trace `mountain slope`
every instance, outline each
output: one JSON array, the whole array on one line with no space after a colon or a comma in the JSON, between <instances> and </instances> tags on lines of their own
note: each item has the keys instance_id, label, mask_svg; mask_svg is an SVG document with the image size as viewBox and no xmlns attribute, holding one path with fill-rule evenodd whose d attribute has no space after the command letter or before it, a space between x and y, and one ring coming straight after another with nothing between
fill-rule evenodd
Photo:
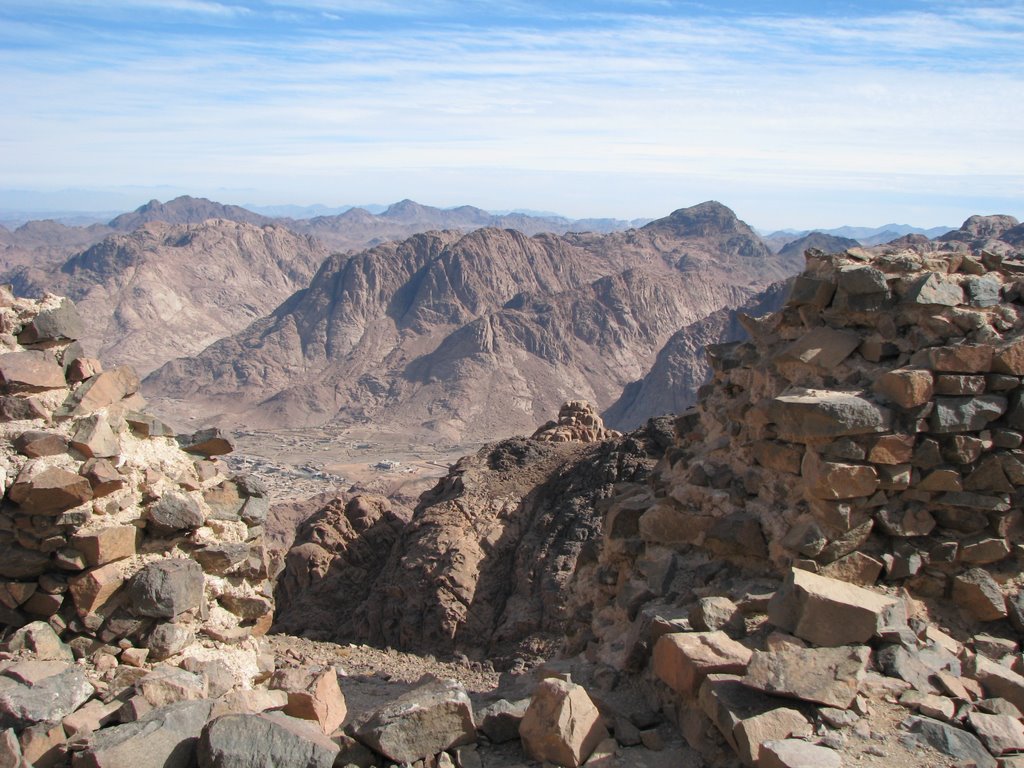
<instances>
[{"instance_id":1,"label":"mountain slope","mask_svg":"<svg viewBox=\"0 0 1024 768\"><path fill-rule=\"evenodd\" d=\"M326 254L316 242L277 226L262 227L223 220L211 220L200 224L172 226L161 223L148 224L130 234L112 235L66 261L58 271L26 268L11 275L18 290L27 296L56 290L74 299L86 324L85 345L89 353L99 355L108 365L129 363L145 373L183 352L196 353L214 341L240 329L270 311L307 281Z\"/></svg>"},{"instance_id":2,"label":"mountain slope","mask_svg":"<svg viewBox=\"0 0 1024 768\"><path fill-rule=\"evenodd\" d=\"M174 360L147 379L150 394L205 401L208 412L230 413L254 426L311 425L334 419L348 423L371 420L379 429L420 430L452 437L493 437L529 430L567 399L585 396L604 406L647 370L660 346L679 328L722 307L735 305L758 289L798 268L770 253L748 226L719 203L704 203L626 233L527 236L511 230L482 229L465 236L455 232L425 234L350 256L335 255L326 260L307 290L298 293L270 315L191 359Z\"/></svg>"}]
</instances>

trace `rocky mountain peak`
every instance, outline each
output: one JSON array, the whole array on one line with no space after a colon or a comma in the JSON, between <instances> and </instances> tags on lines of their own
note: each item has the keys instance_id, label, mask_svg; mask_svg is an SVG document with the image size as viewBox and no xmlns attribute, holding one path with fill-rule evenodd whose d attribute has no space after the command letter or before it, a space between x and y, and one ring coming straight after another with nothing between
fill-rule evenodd
<instances>
[{"instance_id":1,"label":"rocky mountain peak","mask_svg":"<svg viewBox=\"0 0 1024 768\"><path fill-rule=\"evenodd\" d=\"M154 199L131 212L120 215L109 222L109 227L122 231L130 232L149 222L160 221L170 224L195 224L210 219L223 219L254 224L272 223L271 219L235 205L226 205L203 198L196 198L189 196L180 196L164 203Z\"/></svg>"}]
</instances>

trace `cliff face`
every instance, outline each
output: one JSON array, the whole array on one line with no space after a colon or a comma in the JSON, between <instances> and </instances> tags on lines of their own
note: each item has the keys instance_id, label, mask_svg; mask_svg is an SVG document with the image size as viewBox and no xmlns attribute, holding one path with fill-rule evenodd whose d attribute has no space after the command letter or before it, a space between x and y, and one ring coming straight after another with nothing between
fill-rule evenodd
<instances>
[{"instance_id":1,"label":"cliff face","mask_svg":"<svg viewBox=\"0 0 1024 768\"><path fill-rule=\"evenodd\" d=\"M741 299L791 268L770 254L751 231L725 207L710 202L626 233L527 237L515 231L487 229L463 236L455 233L429 233L351 256L333 256L324 263L307 290L297 293L272 314L194 357L173 361L146 380L147 391L175 398L200 399L209 411L230 411L253 425L369 421L383 429L425 431L452 437L485 438L528 431L563 401L578 396L606 405L648 369L657 351L677 328Z\"/></svg>"}]
</instances>

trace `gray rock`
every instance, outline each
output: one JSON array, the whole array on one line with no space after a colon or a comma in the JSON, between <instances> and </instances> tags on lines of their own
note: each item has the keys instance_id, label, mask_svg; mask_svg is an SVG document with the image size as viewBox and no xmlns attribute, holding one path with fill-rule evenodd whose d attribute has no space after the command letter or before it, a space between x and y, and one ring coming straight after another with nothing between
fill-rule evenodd
<instances>
[{"instance_id":1,"label":"gray rock","mask_svg":"<svg viewBox=\"0 0 1024 768\"><path fill-rule=\"evenodd\" d=\"M128 585L128 597L135 615L159 618L173 618L187 611L199 609L203 599L204 575L200 564L190 559L177 558L156 561L147 565L132 577Z\"/></svg>"},{"instance_id":2,"label":"gray rock","mask_svg":"<svg viewBox=\"0 0 1024 768\"><path fill-rule=\"evenodd\" d=\"M45 554L33 550L29 550L12 543L0 544L0 577L12 579L27 579L37 578L50 569L50 558Z\"/></svg>"},{"instance_id":3,"label":"gray rock","mask_svg":"<svg viewBox=\"0 0 1024 768\"><path fill-rule=\"evenodd\" d=\"M452 747L475 742L476 732L471 703L463 687L453 680L433 682L415 689L375 712L357 731L356 736L374 750L397 762L412 762L426 758Z\"/></svg>"},{"instance_id":4,"label":"gray rock","mask_svg":"<svg viewBox=\"0 0 1024 768\"><path fill-rule=\"evenodd\" d=\"M1000 299L1001 282L993 275L986 275L982 276L971 276L966 279L963 286L966 294L968 304L973 307L987 307L997 305Z\"/></svg>"},{"instance_id":5,"label":"gray rock","mask_svg":"<svg viewBox=\"0 0 1024 768\"><path fill-rule=\"evenodd\" d=\"M297 768L331 768L340 748L309 721L289 717L279 713L237 714L221 716L204 727L196 752L200 768L252 768L256 766L285 766Z\"/></svg>"},{"instance_id":6,"label":"gray rock","mask_svg":"<svg viewBox=\"0 0 1024 768\"><path fill-rule=\"evenodd\" d=\"M228 454L234 450L233 444L228 436L220 428L209 428L197 432L191 435L180 436L177 438L180 446L187 452L209 457Z\"/></svg>"},{"instance_id":7,"label":"gray rock","mask_svg":"<svg viewBox=\"0 0 1024 768\"><path fill-rule=\"evenodd\" d=\"M952 433L982 430L992 421L1000 417L1007 409L1007 399L997 395L986 395L975 397L936 397L935 408L931 417L931 426L933 431L939 433Z\"/></svg>"},{"instance_id":8,"label":"gray rock","mask_svg":"<svg viewBox=\"0 0 1024 768\"><path fill-rule=\"evenodd\" d=\"M866 672L871 650L865 646L832 648L794 648L776 652L754 651L742 684L767 693L799 699L847 710L856 697L859 684Z\"/></svg>"},{"instance_id":9,"label":"gray rock","mask_svg":"<svg viewBox=\"0 0 1024 768\"><path fill-rule=\"evenodd\" d=\"M935 305L956 307L964 302L964 291L960 286L934 272L930 272L917 279L911 286L904 297L904 302L928 305Z\"/></svg>"},{"instance_id":10,"label":"gray rock","mask_svg":"<svg viewBox=\"0 0 1024 768\"><path fill-rule=\"evenodd\" d=\"M12 634L5 645L8 650L13 651L25 650L32 653L35 660L52 660L74 662L74 656L70 647L61 641L58 635L48 623L41 621L35 621L19 629Z\"/></svg>"},{"instance_id":11,"label":"gray rock","mask_svg":"<svg viewBox=\"0 0 1024 768\"><path fill-rule=\"evenodd\" d=\"M959 761L972 762L978 768L997 768L997 762L974 735L943 722L922 716L912 716L905 721L908 731L918 736L935 749Z\"/></svg>"},{"instance_id":12,"label":"gray rock","mask_svg":"<svg viewBox=\"0 0 1024 768\"><path fill-rule=\"evenodd\" d=\"M89 737L85 749L74 757L73 768L186 768L194 765L196 744L210 715L213 703L209 701L184 701L150 711L137 721L102 729Z\"/></svg>"},{"instance_id":13,"label":"gray rock","mask_svg":"<svg viewBox=\"0 0 1024 768\"><path fill-rule=\"evenodd\" d=\"M161 661L181 652L195 641L195 636L192 631L181 625L166 622L155 625L146 640L145 646L150 652L149 659L156 661Z\"/></svg>"},{"instance_id":14,"label":"gray rock","mask_svg":"<svg viewBox=\"0 0 1024 768\"><path fill-rule=\"evenodd\" d=\"M196 529L204 524L205 518L197 502L192 497L182 493L172 491L166 493L146 510L147 527L152 529L159 534L170 534L180 531Z\"/></svg>"},{"instance_id":15,"label":"gray rock","mask_svg":"<svg viewBox=\"0 0 1024 768\"><path fill-rule=\"evenodd\" d=\"M855 392L793 388L785 394L775 398L770 405L769 416L778 425L780 438L794 442L804 442L849 435L877 433L888 429L892 413Z\"/></svg>"},{"instance_id":16,"label":"gray rock","mask_svg":"<svg viewBox=\"0 0 1024 768\"><path fill-rule=\"evenodd\" d=\"M36 723L59 720L73 712L90 698L95 691L82 670L74 667L66 667L61 671L30 683L15 680L10 675L18 665L5 670L5 677L0 678L0 728L12 728L21 729Z\"/></svg>"},{"instance_id":17,"label":"gray rock","mask_svg":"<svg viewBox=\"0 0 1024 768\"><path fill-rule=\"evenodd\" d=\"M493 743L502 743L519 738L519 726L531 700L527 698L513 702L505 699L501 699L487 706L475 715L479 730Z\"/></svg>"},{"instance_id":18,"label":"gray rock","mask_svg":"<svg viewBox=\"0 0 1024 768\"><path fill-rule=\"evenodd\" d=\"M65 298L58 307L40 312L34 319L24 326L18 337L19 344L27 344L56 340L72 340L81 338L84 333L84 325L75 305L71 300Z\"/></svg>"}]
</instances>

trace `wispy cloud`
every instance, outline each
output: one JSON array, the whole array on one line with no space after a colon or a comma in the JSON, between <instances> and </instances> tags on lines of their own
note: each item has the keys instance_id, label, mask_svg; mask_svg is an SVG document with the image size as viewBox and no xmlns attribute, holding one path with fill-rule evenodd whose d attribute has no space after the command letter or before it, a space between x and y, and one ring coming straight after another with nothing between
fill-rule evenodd
<instances>
[{"instance_id":1,"label":"wispy cloud","mask_svg":"<svg viewBox=\"0 0 1024 768\"><path fill-rule=\"evenodd\" d=\"M595 3L587 13L567 14L556 4L429 1L421 3L272 0L237 2L114 0L97 7L55 0L44 15L20 0L0 10L0 66L7 75L0 87L6 108L0 118L0 173L11 185L81 185L88 176L112 184L165 182L198 189L243 184L320 201L403 198L402 178L432 189L434 203L493 200L496 207L542 204L572 213L653 214L684 201L651 199L666 178L701 199L700 186L803 189L812 198L824 189L862 191L872 188L936 195L950 177L966 189L978 178L1018 193L1024 188L1024 59L1024 4L907 6L891 13L836 17L813 13L725 14L666 2ZM544 200L496 198L499 177L511 196L542 175ZM587 208L607 204L618 190L618 210ZM609 179L606 192L596 193L593 178ZM336 189L339 180L368 189Z\"/></svg>"}]
</instances>

